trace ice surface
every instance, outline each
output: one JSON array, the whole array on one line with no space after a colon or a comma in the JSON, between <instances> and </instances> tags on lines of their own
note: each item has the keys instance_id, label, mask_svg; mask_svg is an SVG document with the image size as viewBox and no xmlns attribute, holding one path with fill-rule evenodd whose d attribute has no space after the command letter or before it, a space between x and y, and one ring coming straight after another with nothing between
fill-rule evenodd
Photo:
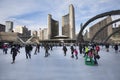
<instances>
[{"instance_id":1,"label":"ice surface","mask_svg":"<svg viewBox=\"0 0 120 80\"><path fill-rule=\"evenodd\" d=\"M49 51L51 55L49 57L45 58L44 56L44 52L45 52L43 48L40 48L40 52L36 55L34 55L35 47L33 50L31 54L32 54L32 58L30 59L26 59L25 54L24 47L20 49L20 54L17 55L15 64L11 64L12 60L12 57L10 53L10 48L7 55L3 54L2 50L0 50L0 80L120 80L120 52L116 53L115 52L113 48L110 48L110 52L106 52L105 48L104 47L102 48L101 46L101 50L99 53L101 57L100 60L98 60L99 65L97 66L89 66L85 65L84 61L83 54L79 54L78 56L79 58L78 60L74 59L71 58L70 47L68 47L67 56L64 56L62 49L62 47L55 47L54 46L53 51Z\"/></svg>"}]
</instances>

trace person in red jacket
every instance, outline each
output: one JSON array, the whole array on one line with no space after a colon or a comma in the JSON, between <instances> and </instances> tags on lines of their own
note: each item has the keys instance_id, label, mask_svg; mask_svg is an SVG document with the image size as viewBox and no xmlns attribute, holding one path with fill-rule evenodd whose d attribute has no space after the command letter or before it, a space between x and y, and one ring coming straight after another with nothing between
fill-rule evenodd
<instances>
[{"instance_id":1,"label":"person in red jacket","mask_svg":"<svg viewBox=\"0 0 120 80\"><path fill-rule=\"evenodd\" d=\"M98 55L99 50L100 52L100 48L97 44L96 47L95 47Z\"/></svg>"},{"instance_id":2,"label":"person in red jacket","mask_svg":"<svg viewBox=\"0 0 120 80\"><path fill-rule=\"evenodd\" d=\"M78 52L75 48L74 51L76 57L76 61L78 58Z\"/></svg>"},{"instance_id":3,"label":"person in red jacket","mask_svg":"<svg viewBox=\"0 0 120 80\"><path fill-rule=\"evenodd\" d=\"M7 54L8 47L7 44L4 44L3 47L3 53Z\"/></svg>"}]
</instances>

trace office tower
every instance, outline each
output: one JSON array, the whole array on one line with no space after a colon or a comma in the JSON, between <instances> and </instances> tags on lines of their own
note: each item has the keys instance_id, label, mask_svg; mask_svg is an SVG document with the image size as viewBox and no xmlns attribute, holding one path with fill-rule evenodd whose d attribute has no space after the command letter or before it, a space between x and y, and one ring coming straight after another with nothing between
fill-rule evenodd
<instances>
[{"instance_id":1,"label":"office tower","mask_svg":"<svg viewBox=\"0 0 120 80\"><path fill-rule=\"evenodd\" d=\"M31 35L31 31L29 30L28 29L26 26L18 26L14 28L14 32L16 32L22 34L24 36L30 36Z\"/></svg>"},{"instance_id":2,"label":"office tower","mask_svg":"<svg viewBox=\"0 0 120 80\"><path fill-rule=\"evenodd\" d=\"M75 17L74 8L72 4L69 6L69 13L66 15L62 16L62 35L68 36L70 39L74 39L75 37Z\"/></svg>"},{"instance_id":3,"label":"office tower","mask_svg":"<svg viewBox=\"0 0 120 80\"><path fill-rule=\"evenodd\" d=\"M14 28L14 32L20 33L23 34L23 26L18 26Z\"/></svg>"},{"instance_id":4,"label":"office tower","mask_svg":"<svg viewBox=\"0 0 120 80\"><path fill-rule=\"evenodd\" d=\"M38 33L35 29L33 32L32 30L32 36L37 37L38 37Z\"/></svg>"},{"instance_id":5,"label":"office tower","mask_svg":"<svg viewBox=\"0 0 120 80\"><path fill-rule=\"evenodd\" d=\"M13 22L11 21L6 21L6 27L5 32L12 32L13 30Z\"/></svg>"},{"instance_id":6,"label":"office tower","mask_svg":"<svg viewBox=\"0 0 120 80\"><path fill-rule=\"evenodd\" d=\"M46 35L48 31L47 27L46 29L45 27L42 31L43 40L47 40L48 38L48 36Z\"/></svg>"},{"instance_id":7,"label":"office tower","mask_svg":"<svg viewBox=\"0 0 120 80\"><path fill-rule=\"evenodd\" d=\"M48 39L54 39L55 36L59 35L59 22L53 19L52 20L52 15L48 14Z\"/></svg>"},{"instance_id":8,"label":"office tower","mask_svg":"<svg viewBox=\"0 0 120 80\"><path fill-rule=\"evenodd\" d=\"M46 28L42 29L40 28L38 32L39 41L40 40L44 40L48 39L48 34L47 36L48 32L48 29Z\"/></svg>"},{"instance_id":9,"label":"office tower","mask_svg":"<svg viewBox=\"0 0 120 80\"><path fill-rule=\"evenodd\" d=\"M42 36L43 38L42 33L42 29L40 27L38 33L39 40L43 40L43 39Z\"/></svg>"},{"instance_id":10,"label":"office tower","mask_svg":"<svg viewBox=\"0 0 120 80\"><path fill-rule=\"evenodd\" d=\"M6 25L0 24L0 32L5 32L5 26Z\"/></svg>"}]
</instances>

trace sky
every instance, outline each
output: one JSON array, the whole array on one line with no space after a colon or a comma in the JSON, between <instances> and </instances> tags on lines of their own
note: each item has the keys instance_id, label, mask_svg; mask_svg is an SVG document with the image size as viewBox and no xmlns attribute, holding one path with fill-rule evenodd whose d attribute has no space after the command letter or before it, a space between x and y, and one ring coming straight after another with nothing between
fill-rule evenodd
<instances>
[{"instance_id":1,"label":"sky","mask_svg":"<svg viewBox=\"0 0 120 80\"><path fill-rule=\"evenodd\" d=\"M72 4L73 4L75 11L75 24L76 32L77 34L80 30L80 26L81 22L83 24L88 20L96 15L109 11L116 10L120 10L120 0L0 0L0 24L5 24L5 21L13 21L14 23L14 29L17 26L25 26L31 30L38 30L40 28L47 28L47 20L48 14L51 14L53 19L59 21L59 28L61 32L62 19L62 15L63 16L67 14L68 14L69 10L69 5ZM90 24L89 24L87 28L88 28L93 24L102 19L98 19L98 20L93 22ZM112 16L113 20L116 19L120 18L120 16L118 15L116 16ZM117 25L120 24L118 21Z\"/></svg>"}]
</instances>

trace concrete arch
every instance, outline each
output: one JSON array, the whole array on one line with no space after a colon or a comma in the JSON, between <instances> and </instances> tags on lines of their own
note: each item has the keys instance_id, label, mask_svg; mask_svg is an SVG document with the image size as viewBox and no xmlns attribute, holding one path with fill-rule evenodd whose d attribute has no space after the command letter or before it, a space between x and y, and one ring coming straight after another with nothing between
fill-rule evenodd
<instances>
[{"instance_id":1,"label":"concrete arch","mask_svg":"<svg viewBox=\"0 0 120 80\"><path fill-rule=\"evenodd\" d=\"M120 10L115 10L111 11L100 14L97 15L88 20L82 27L77 37L77 41L79 41L83 40L83 35L82 34L84 29L86 28L88 24L97 19L102 17L114 15L120 15Z\"/></svg>"},{"instance_id":2,"label":"concrete arch","mask_svg":"<svg viewBox=\"0 0 120 80\"><path fill-rule=\"evenodd\" d=\"M120 21L120 17L119 19L117 19L111 22L104 26L96 32L92 39L91 38L91 42L93 42L96 36L103 30L110 25L116 22Z\"/></svg>"},{"instance_id":3,"label":"concrete arch","mask_svg":"<svg viewBox=\"0 0 120 80\"><path fill-rule=\"evenodd\" d=\"M110 34L102 43L106 43L110 37L116 33L120 32L120 27L119 29Z\"/></svg>"}]
</instances>

